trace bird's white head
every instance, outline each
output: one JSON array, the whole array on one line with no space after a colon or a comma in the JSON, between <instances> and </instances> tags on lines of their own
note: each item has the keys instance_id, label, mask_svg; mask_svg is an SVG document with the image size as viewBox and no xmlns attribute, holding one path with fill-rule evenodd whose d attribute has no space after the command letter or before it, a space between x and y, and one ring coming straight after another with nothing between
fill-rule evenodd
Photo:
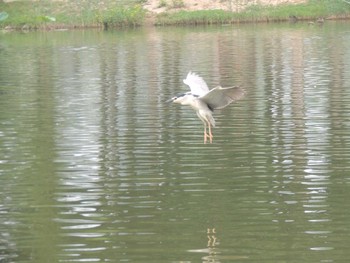
<instances>
[{"instance_id":1,"label":"bird's white head","mask_svg":"<svg viewBox=\"0 0 350 263\"><path fill-rule=\"evenodd\" d=\"M185 94L180 94L174 97L167 101L169 102L178 103L178 104L187 105L191 104L191 100L192 100L194 96L190 93L183 93Z\"/></svg>"}]
</instances>

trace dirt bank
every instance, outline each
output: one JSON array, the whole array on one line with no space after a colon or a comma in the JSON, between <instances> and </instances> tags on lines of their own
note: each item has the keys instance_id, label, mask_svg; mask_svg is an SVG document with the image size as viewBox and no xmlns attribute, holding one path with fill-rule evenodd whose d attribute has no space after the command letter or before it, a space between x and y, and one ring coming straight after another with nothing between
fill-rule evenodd
<instances>
[{"instance_id":1,"label":"dirt bank","mask_svg":"<svg viewBox=\"0 0 350 263\"><path fill-rule=\"evenodd\" d=\"M298 4L307 2L307 0L240 0L236 1L230 0L149 0L144 4L144 8L152 13L158 14L164 12L169 12L183 10L191 11L200 10L208 10L219 9L236 12L242 10L248 6L255 4L268 5L291 4Z\"/></svg>"}]
</instances>

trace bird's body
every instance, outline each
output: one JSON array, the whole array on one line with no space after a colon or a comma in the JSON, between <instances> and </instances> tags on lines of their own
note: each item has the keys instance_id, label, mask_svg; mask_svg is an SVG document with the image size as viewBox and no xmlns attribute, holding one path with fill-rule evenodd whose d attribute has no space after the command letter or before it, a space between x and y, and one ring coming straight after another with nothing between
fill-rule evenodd
<instances>
[{"instance_id":1,"label":"bird's body","mask_svg":"<svg viewBox=\"0 0 350 263\"><path fill-rule=\"evenodd\" d=\"M244 90L239 87L235 87L223 88L218 86L210 90L205 82L201 77L194 73L189 72L186 78L182 81L190 87L191 91L180 95L176 96L169 100L170 101L184 105L189 105L196 111L197 115L201 120L204 124L204 143L206 143L208 138L211 144L213 136L211 130L212 127L215 127L215 121L212 114L215 109L221 109L244 96Z\"/></svg>"}]
</instances>

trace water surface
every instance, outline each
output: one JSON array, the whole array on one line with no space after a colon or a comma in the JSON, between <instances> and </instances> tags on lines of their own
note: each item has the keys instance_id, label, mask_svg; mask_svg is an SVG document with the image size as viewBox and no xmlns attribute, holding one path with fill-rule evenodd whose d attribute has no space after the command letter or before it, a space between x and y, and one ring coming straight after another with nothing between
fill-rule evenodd
<instances>
[{"instance_id":1,"label":"water surface","mask_svg":"<svg viewBox=\"0 0 350 263\"><path fill-rule=\"evenodd\" d=\"M0 262L292 262L345 262L349 259L350 227L349 191L350 179L350 28L348 23L328 22L322 27L301 24L249 25L217 27L137 29L128 31L78 31L13 33L0 35L0 209ZM203 128L192 109L165 103L168 98L187 89L182 80L190 69L197 72L213 87L219 83L223 86L240 85L248 92L243 100L215 113L214 144L203 144Z\"/></svg>"}]
</instances>

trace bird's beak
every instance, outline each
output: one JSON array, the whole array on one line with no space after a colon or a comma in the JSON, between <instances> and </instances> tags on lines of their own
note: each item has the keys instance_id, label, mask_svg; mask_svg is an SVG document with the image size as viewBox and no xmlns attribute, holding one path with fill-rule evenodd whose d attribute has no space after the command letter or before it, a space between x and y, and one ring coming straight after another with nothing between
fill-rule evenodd
<instances>
[{"instance_id":1,"label":"bird's beak","mask_svg":"<svg viewBox=\"0 0 350 263\"><path fill-rule=\"evenodd\" d=\"M172 98L168 100L167 99L166 103L170 103L174 101L174 98Z\"/></svg>"}]
</instances>

